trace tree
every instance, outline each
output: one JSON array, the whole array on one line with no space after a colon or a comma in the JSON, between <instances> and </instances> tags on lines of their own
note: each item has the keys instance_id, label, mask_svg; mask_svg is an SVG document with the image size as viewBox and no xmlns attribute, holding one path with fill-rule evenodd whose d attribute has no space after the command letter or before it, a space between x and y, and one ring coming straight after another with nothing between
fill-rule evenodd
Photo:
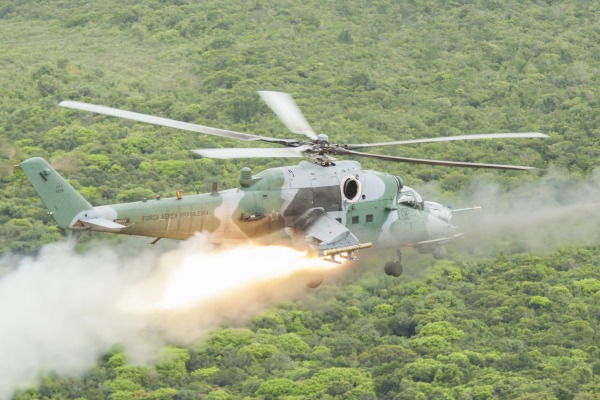
<instances>
[{"instance_id":1,"label":"tree","mask_svg":"<svg viewBox=\"0 0 600 400\"><path fill-rule=\"evenodd\" d=\"M288 379L282 378L274 379L263 382L255 393L257 395L263 396L266 398L272 398L277 399L292 394L295 390L295 386L294 382Z\"/></svg>"}]
</instances>

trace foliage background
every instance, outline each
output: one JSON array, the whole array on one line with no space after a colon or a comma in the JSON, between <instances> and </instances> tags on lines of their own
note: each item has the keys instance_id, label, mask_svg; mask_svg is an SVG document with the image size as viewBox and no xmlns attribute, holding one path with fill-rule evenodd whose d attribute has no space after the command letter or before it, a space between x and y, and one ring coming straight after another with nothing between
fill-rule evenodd
<instances>
[{"instance_id":1,"label":"foliage background","mask_svg":"<svg viewBox=\"0 0 600 400\"><path fill-rule=\"evenodd\" d=\"M12 173L11 166L30 156L42 156L49 160L95 205L205 188L212 179L234 185L240 167L264 168L281 164L276 160L217 161L192 158L189 148L240 145L229 141L57 108L63 99L86 101L256 134L286 137L285 128L259 100L255 90L278 90L292 93L314 128L338 142L365 142L484 132L541 131L552 136L544 141L435 144L383 150L408 156L555 167L565 170L574 178L586 179L598 164L600 111L598 85L600 26L598 2L576 1L327 1L121 1L87 2L71 0L26 1L0 2L0 254L33 254L43 244L62 238L22 174ZM592 398L598 390L597 344L598 314L597 248L571 248L543 256L505 255L497 260L437 263L426 276L393 280L361 270L312 294L305 302L283 305L255 318L248 328L223 328L197 349L168 348L168 362L147 368L127 365L119 352L107 355L84 379L53 378L21 396L106 398L265 398L269 397L362 398ZM414 188L434 182L448 199L467 189L473 178L493 180L507 191L524 181L536 181L536 174L445 169L361 160L362 166L396 173Z\"/></svg>"}]
</instances>

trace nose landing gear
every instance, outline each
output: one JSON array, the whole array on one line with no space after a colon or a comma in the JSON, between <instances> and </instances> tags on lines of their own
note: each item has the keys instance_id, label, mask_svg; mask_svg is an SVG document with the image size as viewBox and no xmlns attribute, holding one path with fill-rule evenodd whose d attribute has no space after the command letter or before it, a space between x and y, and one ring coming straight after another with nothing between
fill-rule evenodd
<instances>
[{"instance_id":1,"label":"nose landing gear","mask_svg":"<svg viewBox=\"0 0 600 400\"><path fill-rule=\"evenodd\" d=\"M445 246L438 246L433 250L432 254L434 258L438 260L445 259L447 256L447 251Z\"/></svg>"},{"instance_id":2,"label":"nose landing gear","mask_svg":"<svg viewBox=\"0 0 600 400\"><path fill-rule=\"evenodd\" d=\"M403 267L401 262L402 258L402 254L400 250L397 250L397 255L398 261L395 262L391 261L386 263L384 268L384 272L388 275L396 277L398 277L402 274L403 270Z\"/></svg>"}]
</instances>

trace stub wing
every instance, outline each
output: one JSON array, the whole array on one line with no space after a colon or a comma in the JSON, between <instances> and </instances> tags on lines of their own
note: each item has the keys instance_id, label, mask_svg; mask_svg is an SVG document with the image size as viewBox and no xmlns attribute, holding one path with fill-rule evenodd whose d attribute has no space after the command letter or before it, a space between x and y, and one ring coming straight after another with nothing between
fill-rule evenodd
<instances>
[{"instance_id":1,"label":"stub wing","mask_svg":"<svg viewBox=\"0 0 600 400\"><path fill-rule=\"evenodd\" d=\"M311 208L298 218L294 220L292 227L295 231L301 231L306 237L307 242L318 243L318 250L319 256L332 256L342 253L349 253L361 249L371 247L372 243L360 243L356 236L351 232L342 224L330 216L321 208Z\"/></svg>"}]
</instances>

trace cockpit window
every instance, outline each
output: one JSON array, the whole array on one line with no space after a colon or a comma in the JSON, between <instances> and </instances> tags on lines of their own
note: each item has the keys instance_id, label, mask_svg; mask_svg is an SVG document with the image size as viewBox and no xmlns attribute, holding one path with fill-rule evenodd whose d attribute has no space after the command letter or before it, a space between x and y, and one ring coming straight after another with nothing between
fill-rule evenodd
<instances>
[{"instance_id":1,"label":"cockpit window","mask_svg":"<svg viewBox=\"0 0 600 400\"><path fill-rule=\"evenodd\" d=\"M400 204L409 207L414 207L415 205L415 198L413 194L411 193L404 193L400 195L398 202Z\"/></svg>"},{"instance_id":2,"label":"cockpit window","mask_svg":"<svg viewBox=\"0 0 600 400\"><path fill-rule=\"evenodd\" d=\"M398 204L408 207L413 208L423 209L424 205L423 201L420 195L415 191L408 187L404 186L401 190L398 197Z\"/></svg>"}]
</instances>

